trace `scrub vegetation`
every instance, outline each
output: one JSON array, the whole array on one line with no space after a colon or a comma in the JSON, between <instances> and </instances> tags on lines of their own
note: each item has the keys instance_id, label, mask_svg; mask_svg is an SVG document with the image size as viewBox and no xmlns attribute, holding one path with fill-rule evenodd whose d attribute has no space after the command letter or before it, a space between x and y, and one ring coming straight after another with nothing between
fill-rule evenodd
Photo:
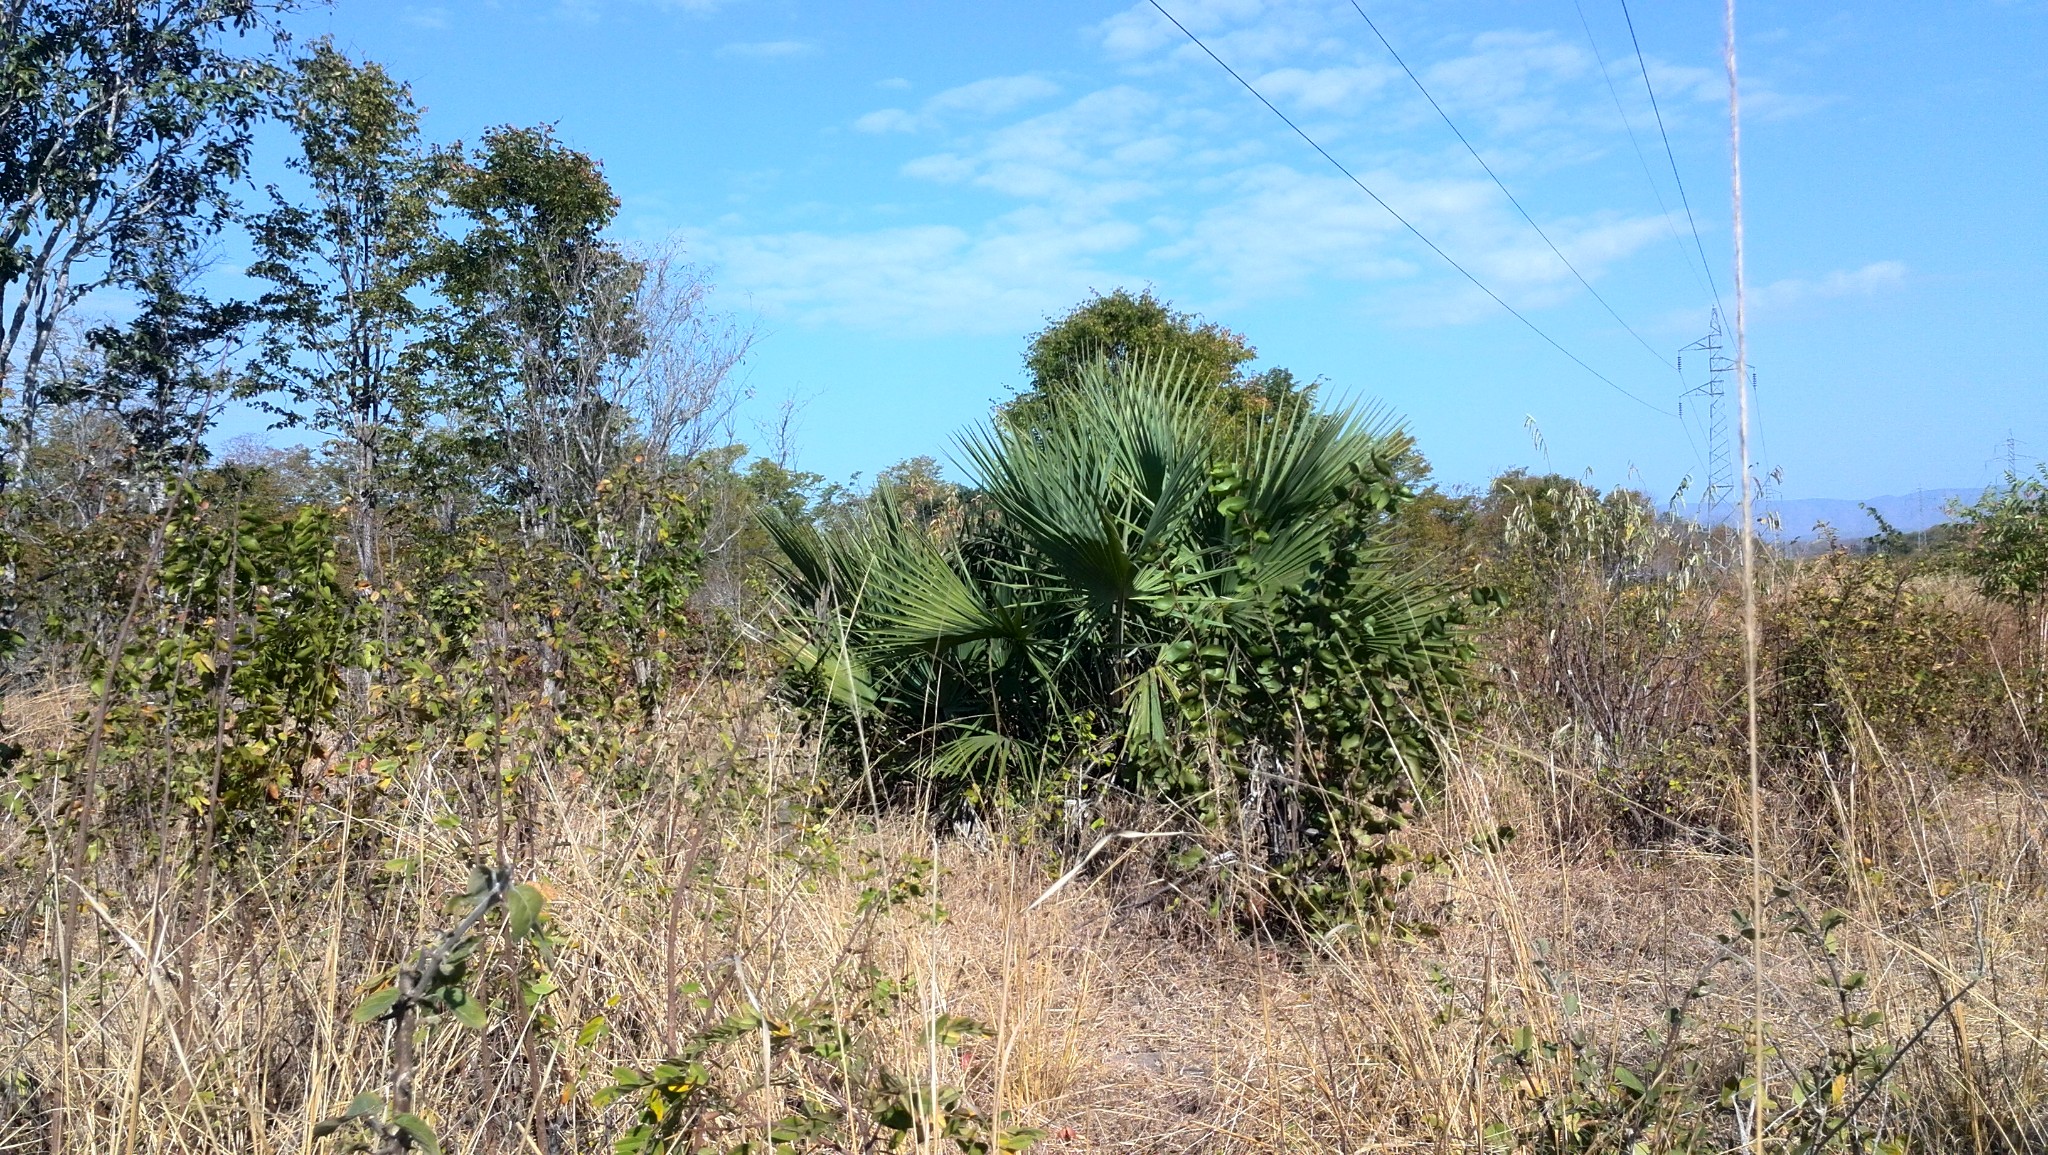
<instances>
[{"instance_id":1,"label":"scrub vegetation","mask_svg":"<svg viewBox=\"0 0 2048 1155\"><path fill-rule=\"evenodd\" d=\"M1081 302L1022 343L1025 387L952 445L840 486L734 441L729 420L751 334L711 307L707 277L676 254L619 243L604 169L546 127L493 129L471 144L424 141L410 90L374 64L276 33L277 10L236 0L23 0L8 7L0 279L0 652L0 1152L1303 1152L2033 1152L2048 1149L2048 476L2011 476L1933 535L1878 534L1760 565L1764 829L1749 827L1738 569L1732 535L1636 492L1514 472L1475 492L1445 490L1392 414L1337 406L1234 332L1127 289ZM228 406L274 420L288 449L215 435ZM252 149L288 140L290 180L249 188ZM1765 993L1763 1079L1744 1053L1758 981ZM234 245L250 254L241 294L211 261ZM1766 918L1748 918L1752 861L1768 876Z\"/></svg>"}]
</instances>

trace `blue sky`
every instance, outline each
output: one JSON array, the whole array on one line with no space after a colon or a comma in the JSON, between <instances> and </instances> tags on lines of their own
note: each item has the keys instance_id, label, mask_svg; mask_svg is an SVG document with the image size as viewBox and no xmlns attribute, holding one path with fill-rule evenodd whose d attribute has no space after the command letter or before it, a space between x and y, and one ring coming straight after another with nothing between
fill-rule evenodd
<instances>
[{"instance_id":1,"label":"blue sky","mask_svg":"<svg viewBox=\"0 0 2048 1155\"><path fill-rule=\"evenodd\" d=\"M471 138L490 124L553 122L567 141L600 157L625 204L620 233L639 242L677 241L716 278L721 304L759 327L739 435L759 443L779 403L798 401L796 462L835 478L935 452L1019 383L1025 337L1092 290L1144 286L1249 336L1262 359L1404 417L1447 484L1474 484L1511 465L1551 468L1666 493L1702 468L1702 429L1670 415L1686 383L1608 315L1494 187L1345 0L1165 0L1166 6L1423 232L1552 337L1651 407L1630 400L1557 353L1427 250L1143 3L816 3L809 0L343 0L294 21L412 82L436 139ZM1752 356L1759 373L1759 458L1787 495L1857 497L1990 481L2012 437L2021 463L2048 452L2048 149L2048 5L2024 2L1808 3L1743 5L1744 126ZM1667 356L1705 332L1712 303L1617 0L1361 0L1362 5L1536 221L1644 341ZM1718 2L1636 0L1632 13L1684 186L1723 297L1730 291L1725 98Z\"/></svg>"}]
</instances>

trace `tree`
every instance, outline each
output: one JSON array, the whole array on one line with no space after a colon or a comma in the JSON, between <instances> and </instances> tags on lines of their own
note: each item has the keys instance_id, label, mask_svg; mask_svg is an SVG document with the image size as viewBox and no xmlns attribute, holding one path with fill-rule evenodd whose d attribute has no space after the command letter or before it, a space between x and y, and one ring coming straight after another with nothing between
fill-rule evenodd
<instances>
[{"instance_id":1,"label":"tree","mask_svg":"<svg viewBox=\"0 0 2048 1155\"><path fill-rule=\"evenodd\" d=\"M231 206L230 188L245 169L252 133L275 82L276 71L263 58L230 52L228 40L261 31L285 3L253 0L164 0L142 6L122 0L9 0L0 11L0 142L0 383L9 443L0 473L1 489L20 471L44 396L43 371L61 320L87 296L109 286L136 286L148 276L149 254L167 243L217 228Z\"/></svg>"},{"instance_id":2,"label":"tree","mask_svg":"<svg viewBox=\"0 0 2048 1155\"><path fill-rule=\"evenodd\" d=\"M219 405L234 388L235 373L230 361L257 309L246 301L213 302L196 286L204 267L169 243L154 255L138 280L143 300L136 316L124 325L104 324L87 331L86 340L97 360L83 373L57 385L52 398L98 404L116 417L128 435L135 466L160 482L167 474L204 459L203 435L211 426Z\"/></svg>"},{"instance_id":3,"label":"tree","mask_svg":"<svg viewBox=\"0 0 2048 1155\"><path fill-rule=\"evenodd\" d=\"M499 498L513 506L528 525L576 549L614 548L600 498L620 489L621 470L655 478L708 447L713 427L732 402L729 377L750 346L751 334L708 309L709 280L673 253L634 254L603 235L619 205L596 160L561 143L547 127L488 132L475 151L446 153L449 199L466 228L443 242L432 262L444 302L433 344L448 408L470 424Z\"/></svg>"},{"instance_id":4,"label":"tree","mask_svg":"<svg viewBox=\"0 0 2048 1155\"><path fill-rule=\"evenodd\" d=\"M394 81L375 63L356 64L323 39L293 65L284 110L300 146L289 164L309 185L310 205L294 205L273 185L273 209L251 223L258 258L250 272L273 286L264 300L269 320L260 372L265 381L284 392L287 404L277 407L290 423L303 423L332 437L341 445L357 570L365 579L375 581L378 526L388 497L387 450L394 429L419 426L424 405L413 347L424 312L412 295L423 277L423 261L436 238L434 169L419 144L419 114L407 86Z\"/></svg>"},{"instance_id":5,"label":"tree","mask_svg":"<svg viewBox=\"0 0 2048 1155\"><path fill-rule=\"evenodd\" d=\"M1046 398L1098 359L1116 367L1141 359L1175 363L1203 393L1219 425L1228 428L1298 416L1312 408L1315 386L1301 384L1283 367L1248 376L1243 369L1257 354L1242 335L1190 313L1178 311L1147 289L1135 294L1119 287L1107 296L1095 294L1032 337L1024 358L1031 388L1006 406L1005 420L1028 425L1040 418Z\"/></svg>"},{"instance_id":6,"label":"tree","mask_svg":"<svg viewBox=\"0 0 2048 1155\"><path fill-rule=\"evenodd\" d=\"M565 513L588 506L603 475L620 459L628 419L602 392L604 375L643 346L634 307L643 271L603 235L619 204L595 159L561 144L549 128L491 130L475 150L446 152L450 199L466 230L442 243L434 261L444 305L435 341L448 399L487 429L499 493L531 520L559 530Z\"/></svg>"}]
</instances>

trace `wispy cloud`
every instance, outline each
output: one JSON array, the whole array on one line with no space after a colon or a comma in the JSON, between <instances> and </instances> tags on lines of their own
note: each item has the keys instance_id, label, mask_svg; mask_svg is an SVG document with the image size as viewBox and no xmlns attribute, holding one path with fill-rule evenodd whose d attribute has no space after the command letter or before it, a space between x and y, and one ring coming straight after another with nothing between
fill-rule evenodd
<instances>
[{"instance_id":1,"label":"wispy cloud","mask_svg":"<svg viewBox=\"0 0 2048 1155\"><path fill-rule=\"evenodd\" d=\"M910 111L898 108L889 108L872 111L854 120L855 130L870 133L915 132L921 123L920 118Z\"/></svg>"},{"instance_id":2,"label":"wispy cloud","mask_svg":"<svg viewBox=\"0 0 2048 1155\"><path fill-rule=\"evenodd\" d=\"M696 248L717 262L726 283L748 294L767 314L899 334L1014 333L1043 317L1051 302L1072 301L1096 286L1106 288L1125 280L1109 271L1104 259L1129 250L1141 233L1134 226L1109 220L1077 228L1042 211L1026 210L1000 218L977 231L948 225L930 225L842 234L811 232L697 239Z\"/></svg>"},{"instance_id":3,"label":"wispy cloud","mask_svg":"<svg viewBox=\"0 0 2048 1155\"><path fill-rule=\"evenodd\" d=\"M757 231L738 224L705 239L729 283L781 317L907 332L1011 332L1093 288L1150 281L1201 307L1225 307L1341 286L1363 310L1397 324L1452 325L1499 314L1496 306L1370 198L1304 148L1145 3L1110 18L1092 31L1117 80L1071 95L1043 74L999 76L945 90L918 104L871 111L853 123L862 133L919 135L936 143L898 169L907 182L936 187L930 223L845 230ZM1435 243L1519 310L1584 302L1579 281L1447 134L1435 113L1348 12L1315 0L1181 0L1174 12ZM1675 233L1640 186L1561 211L1543 195L1553 182L1630 147L1596 59L1582 44L1548 31L1497 29L1402 46L1409 64L1582 274L1598 283ZM1721 98L1711 71L1650 63L1675 134ZM1880 289L1904 270L1890 263L1759 291L1780 302ZM917 211L915 191L890 195L892 216Z\"/></svg>"},{"instance_id":4,"label":"wispy cloud","mask_svg":"<svg viewBox=\"0 0 2048 1155\"><path fill-rule=\"evenodd\" d=\"M783 59L813 55L819 50L815 42L792 40L730 43L721 46L717 51L718 56L760 60Z\"/></svg>"},{"instance_id":5,"label":"wispy cloud","mask_svg":"<svg viewBox=\"0 0 2048 1155\"><path fill-rule=\"evenodd\" d=\"M1897 289L1906 283L1908 271L1906 265L1898 260L1872 262L1854 270L1837 270L1815 278L1787 278L1762 286L1749 292L1754 307L1761 310L1780 310L1817 301L1854 297L1869 297Z\"/></svg>"},{"instance_id":6,"label":"wispy cloud","mask_svg":"<svg viewBox=\"0 0 2048 1155\"><path fill-rule=\"evenodd\" d=\"M864 115L855 121L854 128L873 133L915 132L940 126L955 118L984 118L1002 115L1060 93L1058 84L1040 76L1028 74L990 78L945 90L933 96L915 111L898 108L881 109Z\"/></svg>"},{"instance_id":7,"label":"wispy cloud","mask_svg":"<svg viewBox=\"0 0 2048 1155\"><path fill-rule=\"evenodd\" d=\"M1391 78L1399 75L1391 69L1360 66L1340 66L1318 69L1284 68L1265 73L1256 79L1257 87L1268 97L1301 109L1324 112L1356 110L1365 101L1378 95Z\"/></svg>"}]
</instances>

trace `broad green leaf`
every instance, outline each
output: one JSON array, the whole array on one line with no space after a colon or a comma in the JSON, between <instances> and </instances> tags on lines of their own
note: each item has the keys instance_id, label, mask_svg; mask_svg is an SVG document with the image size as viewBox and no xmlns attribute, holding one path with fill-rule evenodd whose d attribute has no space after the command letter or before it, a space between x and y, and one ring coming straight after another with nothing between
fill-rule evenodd
<instances>
[{"instance_id":1,"label":"broad green leaf","mask_svg":"<svg viewBox=\"0 0 2048 1155\"><path fill-rule=\"evenodd\" d=\"M451 1015L464 1026L477 1031L483 1030L487 1024L487 1012L482 1002L471 997L459 987L448 991L447 1000Z\"/></svg>"},{"instance_id":2,"label":"broad green leaf","mask_svg":"<svg viewBox=\"0 0 2048 1155\"><path fill-rule=\"evenodd\" d=\"M357 1096L353 1099L344 1113L344 1118L355 1118L372 1117L382 1113L385 1105L382 1096L375 1093L366 1092Z\"/></svg>"},{"instance_id":3,"label":"broad green leaf","mask_svg":"<svg viewBox=\"0 0 2048 1155\"><path fill-rule=\"evenodd\" d=\"M410 1136L415 1147L425 1155L440 1155L438 1139L432 1127L424 1120L412 1113L403 1113L394 1117L391 1122Z\"/></svg>"},{"instance_id":4,"label":"broad green leaf","mask_svg":"<svg viewBox=\"0 0 2048 1155\"><path fill-rule=\"evenodd\" d=\"M357 1007L351 1016L351 1021L360 1024L367 1023L386 1017L399 1002L401 998L401 992L394 986L386 988L373 994Z\"/></svg>"},{"instance_id":5,"label":"broad green leaf","mask_svg":"<svg viewBox=\"0 0 2048 1155\"><path fill-rule=\"evenodd\" d=\"M505 902L508 916L507 934L514 941L524 939L536 926L546 899L539 890L531 884L521 883L513 887L506 893Z\"/></svg>"}]
</instances>

